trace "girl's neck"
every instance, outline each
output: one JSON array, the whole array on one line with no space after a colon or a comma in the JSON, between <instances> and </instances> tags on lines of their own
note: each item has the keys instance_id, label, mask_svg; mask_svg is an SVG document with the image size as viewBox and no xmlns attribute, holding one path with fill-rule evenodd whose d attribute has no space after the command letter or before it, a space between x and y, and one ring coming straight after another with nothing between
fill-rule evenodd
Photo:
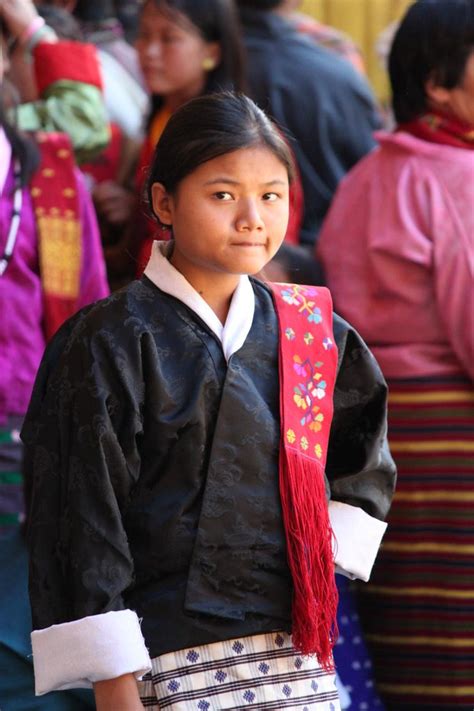
<instances>
[{"instance_id":1,"label":"girl's neck","mask_svg":"<svg viewBox=\"0 0 474 711\"><path fill-rule=\"evenodd\" d=\"M173 113L188 101L201 95L205 88L205 79L204 78L192 87L189 87L187 91L180 91L163 97L163 107L172 114Z\"/></svg>"},{"instance_id":2,"label":"girl's neck","mask_svg":"<svg viewBox=\"0 0 474 711\"><path fill-rule=\"evenodd\" d=\"M200 289L190 282L214 312L220 321L224 326L228 315L233 294L237 285L234 283L232 290L225 293L224 294L218 285L215 289L206 288Z\"/></svg>"},{"instance_id":3,"label":"girl's neck","mask_svg":"<svg viewBox=\"0 0 474 711\"><path fill-rule=\"evenodd\" d=\"M170 262L187 280L191 285L195 289L214 312L222 324L225 324L233 295L240 281L240 275L211 271L206 274L200 269L194 269L192 265L182 258L178 250L174 250L170 258Z\"/></svg>"}]
</instances>

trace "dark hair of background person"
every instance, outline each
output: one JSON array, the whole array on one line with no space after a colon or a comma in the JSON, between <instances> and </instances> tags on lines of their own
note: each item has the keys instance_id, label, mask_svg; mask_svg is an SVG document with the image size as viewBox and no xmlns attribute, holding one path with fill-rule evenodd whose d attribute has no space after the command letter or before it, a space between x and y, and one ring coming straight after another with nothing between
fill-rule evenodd
<instances>
[{"instance_id":1,"label":"dark hair of background person","mask_svg":"<svg viewBox=\"0 0 474 711\"><path fill-rule=\"evenodd\" d=\"M82 30L80 24L70 12L60 7L48 4L41 4L36 7L38 14L43 17L46 22L56 33L60 39L79 41L84 41Z\"/></svg>"},{"instance_id":2,"label":"dark hair of background person","mask_svg":"<svg viewBox=\"0 0 474 711\"><path fill-rule=\"evenodd\" d=\"M150 2L154 3L155 7L172 20L177 20L176 14L180 13L186 16L189 20L199 31L206 42L218 42L221 49L221 60L214 70L208 72L206 85L203 90L204 94L228 90L245 91L244 54L240 23L233 0L145 0L142 8ZM153 95L151 102L150 122L162 106L163 98L159 95Z\"/></svg>"},{"instance_id":3,"label":"dark hair of background person","mask_svg":"<svg viewBox=\"0 0 474 711\"><path fill-rule=\"evenodd\" d=\"M98 22L115 17L116 13L114 4L112 0L77 0L73 13L81 22Z\"/></svg>"},{"instance_id":4,"label":"dark hair of background person","mask_svg":"<svg viewBox=\"0 0 474 711\"><path fill-rule=\"evenodd\" d=\"M140 7L139 1L133 2L129 0L114 0L115 14L123 29L126 38L129 43L133 44L136 37L138 26Z\"/></svg>"},{"instance_id":5,"label":"dark hair of background person","mask_svg":"<svg viewBox=\"0 0 474 711\"><path fill-rule=\"evenodd\" d=\"M168 193L173 194L182 180L205 162L240 149L261 146L267 147L285 167L291 183L294 172L292 156L286 143L270 120L254 102L244 95L231 92L224 92L201 96L186 103L171 116L156 146L145 188L148 205L153 216L157 219L152 210L152 185L157 182L163 184Z\"/></svg>"},{"instance_id":6,"label":"dark hair of background person","mask_svg":"<svg viewBox=\"0 0 474 711\"><path fill-rule=\"evenodd\" d=\"M418 0L407 11L395 35L389 57L389 73L392 90L392 103L395 116L398 123L408 122L424 114L429 107L425 87L428 80L432 79L437 85L450 89L459 85L462 81L467 60L474 48L474 0Z\"/></svg>"},{"instance_id":7,"label":"dark hair of background person","mask_svg":"<svg viewBox=\"0 0 474 711\"><path fill-rule=\"evenodd\" d=\"M271 10L276 8L282 4L283 0L237 0L237 5L241 7L258 10Z\"/></svg>"},{"instance_id":8,"label":"dark hair of background person","mask_svg":"<svg viewBox=\"0 0 474 711\"><path fill-rule=\"evenodd\" d=\"M39 165L40 159L39 150L33 138L17 129L7 118L3 103L3 89L5 80L5 76L0 84L0 125L3 129L12 149L12 155L19 161L20 167L20 181L22 187L26 186ZM9 37L6 27L0 19L0 39Z\"/></svg>"}]
</instances>

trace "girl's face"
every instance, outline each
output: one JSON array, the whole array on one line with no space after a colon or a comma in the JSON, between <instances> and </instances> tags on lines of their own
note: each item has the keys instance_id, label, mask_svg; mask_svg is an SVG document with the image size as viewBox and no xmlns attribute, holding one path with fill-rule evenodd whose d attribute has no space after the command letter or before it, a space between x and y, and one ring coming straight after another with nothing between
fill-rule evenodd
<instances>
[{"instance_id":1,"label":"girl's face","mask_svg":"<svg viewBox=\"0 0 474 711\"><path fill-rule=\"evenodd\" d=\"M175 244L172 262L191 283L212 284L218 275L256 274L274 256L285 236L289 213L289 182L286 168L268 148L260 146L237 150L204 163L180 182L175 193L170 196L158 182L152 188L153 208L163 223L172 225Z\"/></svg>"},{"instance_id":2,"label":"girl's face","mask_svg":"<svg viewBox=\"0 0 474 711\"><path fill-rule=\"evenodd\" d=\"M145 5L141 15L136 45L141 66L148 89L151 93L163 96L171 109L176 108L189 99L200 95L205 87L207 72L220 63L220 48L217 42L205 42L198 30L184 14L177 12L164 12L157 7L153 1L149 1Z\"/></svg>"}]
</instances>

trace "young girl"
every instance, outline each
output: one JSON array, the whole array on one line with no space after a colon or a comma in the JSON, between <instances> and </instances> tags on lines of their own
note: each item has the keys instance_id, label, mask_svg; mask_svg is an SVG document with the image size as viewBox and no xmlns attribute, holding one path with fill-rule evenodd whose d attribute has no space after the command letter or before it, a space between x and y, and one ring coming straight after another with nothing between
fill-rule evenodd
<instances>
[{"instance_id":1,"label":"young girl","mask_svg":"<svg viewBox=\"0 0 474 711\"><path fill-rule=\"evenodd\" d=\"M117 182L105 181L95 187L93 195L96 208L103 224L122 232L122 240L106 253L112 270L128 269L130 273L135 273L137 257L143 270L151 250L153 224L148 222L138 209L136 195L141 193L154 149L163 129L173 112L188 100L201 95L228 89L243 90L243 50L240 36L238 20L232 0L146 0L141 10L136 47L146 87L152 97L146 136L140 152L134 189L129 191Z\"/></svg>"},{"instance_id":2,"label":"young girl","mask_svg":"<svg viewBox=\"0 0 474 711\"><path fill-rule=\"evenodd\" d=\"M332 314L327 290L287 285L268 285L250 278L272 258L285 235L292 168L287 146L268 119L246 96L218 94L190 101L171 117L156 149L148 182L149 199L159 223L172 231L173 241L155 244L144 276L70 320L46 351L23 433L31 457L33 486L30 523L33 648L38 694L65 687L94 685L98 710L173 709L282 708L339 709L332 665L335 608L334 563L352 577L367 579L382 535L393 487L394 467L386 446L386 387L373 358L355 331ZM337 541L331 550L331 526Z\"/></svg>"}]
</instances>

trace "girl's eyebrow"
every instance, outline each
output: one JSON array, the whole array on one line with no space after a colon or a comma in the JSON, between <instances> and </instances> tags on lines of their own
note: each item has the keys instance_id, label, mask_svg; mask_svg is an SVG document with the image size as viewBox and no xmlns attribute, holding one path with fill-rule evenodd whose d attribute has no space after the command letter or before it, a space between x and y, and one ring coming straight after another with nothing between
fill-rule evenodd
<instances>
[{"instance_id":1,"label":"girl's eyebrow","mask_svg":"<svg viewBox=\"0 0 474 711\"><path fill-rule=\"evenodd\" d=\"M242 184L240 182L228 177L220 177L204 182L204 186L207 186L217 184L221 184L223 183L237 186ZM260 184L261 186L284 185L288 185L285 181L278 179L274 179Z\"/></svg>"}]
</instances>

